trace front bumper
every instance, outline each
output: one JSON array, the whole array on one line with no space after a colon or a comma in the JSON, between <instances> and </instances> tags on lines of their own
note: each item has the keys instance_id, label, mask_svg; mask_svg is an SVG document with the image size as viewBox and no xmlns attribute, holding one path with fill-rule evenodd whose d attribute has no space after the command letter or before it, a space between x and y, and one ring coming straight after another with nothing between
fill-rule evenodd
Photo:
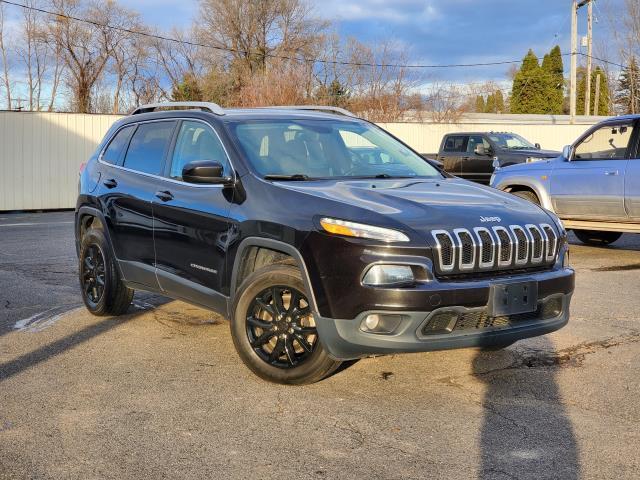
<instances>
[{"instance_id":1,"label":"front bumper","mask_svg":"<svg viewBox=\"0 0 640 480\"><path fill-rule=\"evenodd\" d=\"M333 319L315 315L318 333L324 347L332 357L341 360L357 359L365 356L408 352L420 352L469 347L481 347L511 343L521 339L547 334L563 327L568 322L571 298L574 288L574 271L568 267L545 272L510 276L508 281L536 281L538 285L538 298L541 305L554 298L561 304L560 312L552 318L529 316L525 320L501 325L478 328L453 329L450 333L427 335L423 330L433 313L445 310L453 310L471 313L480 311L488 305L490 288L493 283L505 283L505 277L467 282L438 283L438 291L431 290L425 299L434 299L433 295L446 300L433 307L426 300L423 309L407 311L401 307L391 309L364 311L352 319ZM363 332L360 328L362 320L371 313L397 313L402 315L402 321L397 329L390 335Z\"/></svg>"}]
</instances>

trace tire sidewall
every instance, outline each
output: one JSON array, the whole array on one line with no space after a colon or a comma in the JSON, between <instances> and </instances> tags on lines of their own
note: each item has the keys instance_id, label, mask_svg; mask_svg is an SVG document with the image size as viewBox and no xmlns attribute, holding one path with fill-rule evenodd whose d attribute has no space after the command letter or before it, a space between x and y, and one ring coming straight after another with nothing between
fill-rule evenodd
<instances>
[{"instance_id":1,"label":"tire sidewall","mask_svg":"<svg viewBox=\"0 0 640 480\"><path fill-rule=\"evenodd\" d=\"M82 238L79 258L80 262L78 272L82 298L85 305L90 312L96 315L103 315L107 313L108 301L113 296L116 283L118 280L113 261L107 241L103 232L97 229L89 229ZM84 288L82 274L82 264L86 250L92 246L96 246L100 251L103 257L105 265L105 284L102 296L97 304L94 304L88 300Z\"/></svg>"},{"instance_id":2,"label":"tire sidewall","mask_svg":"<svg viewBox=\"0 0 640 480\"><path fill-rule=\"evenodd\" d=\"M299 366L287 369L275 367L268 364L258 356L251 346L246 331L246 319L248 308L257 294L269 287L276 285L281 285L297 289L308 297L299 269L286 265L273 265L255 272L246 279L238 289L238 293L233 306L230 326L232 338L237 351L244 363L257 375L266 380L278 383L295 384L311 383L320 379L329 373L329 370L340 363L331 359L323 348L319 338L315 340L316 344L313 352L310 357Z\"/></svg>"}]
</instances>

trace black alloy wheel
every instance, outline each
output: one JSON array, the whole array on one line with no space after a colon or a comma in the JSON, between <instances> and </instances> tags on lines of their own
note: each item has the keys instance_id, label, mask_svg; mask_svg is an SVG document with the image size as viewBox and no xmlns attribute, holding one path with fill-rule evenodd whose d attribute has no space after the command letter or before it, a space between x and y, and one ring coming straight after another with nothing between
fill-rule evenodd
<instances>
[{"instance_id":1,"label":"black alloy wheel","mask_svg":"<svg viewBox=\"0 0 640 480\"><path fill-rule=\"evenodd\" d=\"M98 245L93 244L84 250L84 254L81 263L81 275L83 291L88 302L94 307L98 305L104 293L106 281L105 260L102 251Z\"/></svg>"},{"instance_id":2,"label":"black alloy wheel","mask_svg":"<svg viewBox=\"0 0 640 480\"><path fill-rule=\"evenodd\" d=\"M311 356L318 342L318 336L308 300L304 294L295 288L284 286L272 286L263 290L255 296L247 311L246 331L250 346L262 360L270 365L278 368L287 369L297 367Z\"/></svg>"}]
</instances>

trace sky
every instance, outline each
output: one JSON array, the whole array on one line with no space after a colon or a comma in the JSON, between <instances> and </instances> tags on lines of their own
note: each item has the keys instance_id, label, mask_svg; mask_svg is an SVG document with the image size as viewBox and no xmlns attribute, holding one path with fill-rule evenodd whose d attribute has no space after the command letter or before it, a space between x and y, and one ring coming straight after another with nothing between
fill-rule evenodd
<instances>
[{"instance_id":1,"label":"sky","mask_svg":"<svg viewBox=\"0 0 640 480\"><path fill-rule=\"evenodd\" d=\"M316 16L332 21L340 34L357 38L361 41L374 42L392 38L403 48L412 63L425 64L478 63L521 59L530 47L540 57L558 43L564 53L569 52L571 0L308 0ZM140 12L146 22L167 30L174 26L187 26L198 14L198 0L120 0L121 3ZM505 81L509 65L473 68L435 69L427 71L426 76L434 81L449 81L457 83L468 83L488 80ZM605 47L610 31L610 14L625 0L596 0L594 29L595 55ZM580 11L579 33L586 36L586 7ZM568 58L565 67L568 72Z\"/></svg>"}]
</instances>

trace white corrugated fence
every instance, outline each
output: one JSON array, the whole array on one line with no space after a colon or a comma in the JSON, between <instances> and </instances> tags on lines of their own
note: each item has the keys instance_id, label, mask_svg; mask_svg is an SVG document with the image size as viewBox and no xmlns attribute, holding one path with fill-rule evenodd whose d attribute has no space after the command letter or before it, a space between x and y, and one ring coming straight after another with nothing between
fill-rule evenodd
<instances>
[{"instance_id":1,"label":"white corrugated fence","mask_svg":"<svg viewBox=\"0 0 640 480\"><path fill-rule=\"evenodd\" d=\"M88 159L112 123L121 117L116 115L103 115L0 111L0 211L62 209L75 207L78 175L80 164ZM445 133L465 131L510 131L518 133L531 141L540 143L543 148L560 150L564 145L572 142L591 125L597 122L599 118L583 118L579 124L569 125L565 117L502 115L468 115L458 124L430 123L385 123L380 125L422 153L433 153L438 151L441 139Z\"/></svg>"}]
</instances>

